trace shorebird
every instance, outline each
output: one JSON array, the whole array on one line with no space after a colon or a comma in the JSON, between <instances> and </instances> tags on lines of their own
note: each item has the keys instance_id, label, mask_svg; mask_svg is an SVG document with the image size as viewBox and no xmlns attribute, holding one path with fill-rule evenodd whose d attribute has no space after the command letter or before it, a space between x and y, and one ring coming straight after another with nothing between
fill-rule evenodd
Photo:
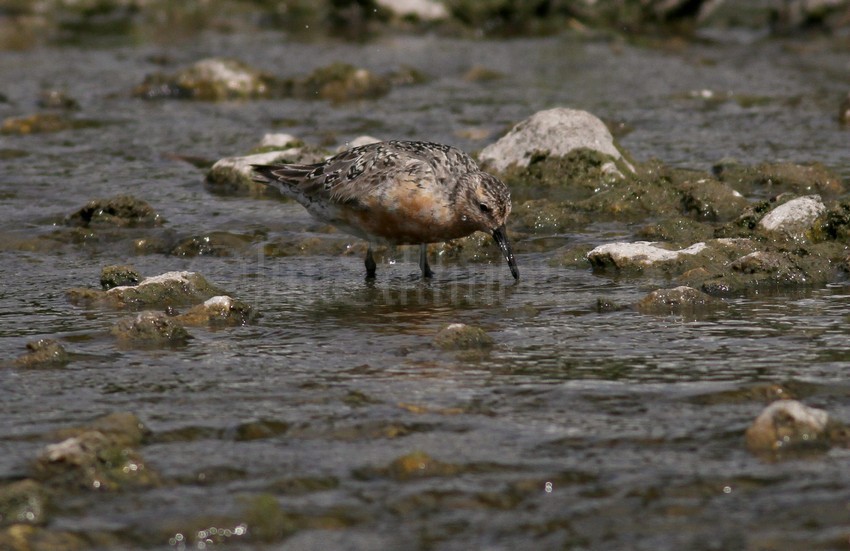
<instances>
[{"instance_id":1,"label":"shorebird","mask_svg":"<svg viewBox=\"0 0 850 551\"><path fill-rule=\"evenodd\" d=\"M375 278L376 266L372 252L372 243L396 245L420 244L419 266L425 279L433 276L427 258L427 244L451 240L481 231L491 234L506 259L514 279L519 279L519 273L505 229L506 220L511 210L510 191L499 179L481 170L472 158L457 148L435 143L411 141L387 141L352 148L317 164L253 165L254 180L276 188L305 207L314 218L332 225L344 232L363 239L369 243L365 260L367 278Z\"/></svg>"}]
</instances>

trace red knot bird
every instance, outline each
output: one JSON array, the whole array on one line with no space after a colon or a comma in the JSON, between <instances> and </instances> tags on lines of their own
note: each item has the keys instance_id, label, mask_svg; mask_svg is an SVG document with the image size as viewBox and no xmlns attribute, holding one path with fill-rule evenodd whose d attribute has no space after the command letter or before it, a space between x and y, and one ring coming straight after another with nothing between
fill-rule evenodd
<instances>
[{"instance_id":1,"label":"red knot bird","mask_svg":"<svg viewBox=\"0 0 850 551\"><path fill-rule=\"evenodd\" d=\"M427 244L455 239L480 231L491 234L505 257L514 278L519 279L518 268L504 227L511 209L510 192L506 185L495 177L481 170L472 158L457 148L435 143L411 141L388 141L352 148L321 163L309 165L253 165L256 181L273 186L305 207L313 217L330 224L344 232L361 238L369 242L365 262L368 278L374 278L376 269L371 247L374 242L393 245L420 244L420 268L425 279L433 276L427 260Z\"/></svg>"}]
</instances>

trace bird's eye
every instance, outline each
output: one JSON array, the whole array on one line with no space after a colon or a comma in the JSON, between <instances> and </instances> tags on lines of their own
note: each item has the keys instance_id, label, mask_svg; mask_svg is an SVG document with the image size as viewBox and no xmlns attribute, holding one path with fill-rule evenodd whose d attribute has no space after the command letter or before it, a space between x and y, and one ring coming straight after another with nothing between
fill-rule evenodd
<instances>
[{"instance_id":1,"label":"bird's eye","mask_svg":"<svg viewBox=\"0 0 850 551\"><path fill-rule=\"evenodd\" d=\"M482 213L489 213L491 212L491 208L486 204L484 203L480 203L479 205L479 209L480 209Z\"/></svg>"}]
</instances>

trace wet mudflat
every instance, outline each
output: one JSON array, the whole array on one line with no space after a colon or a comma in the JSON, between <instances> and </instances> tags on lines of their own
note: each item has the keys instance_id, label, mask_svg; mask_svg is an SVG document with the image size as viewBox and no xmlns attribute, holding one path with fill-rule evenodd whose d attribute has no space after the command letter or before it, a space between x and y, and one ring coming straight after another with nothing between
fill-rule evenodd
<instances>
[{"instance_id":1,"label":"wet mudflat","mask_svg":"<svg viewBox=\"0 0 850 551\"><path fill-rule=\"evenodd\" d=\"M502 259L435 253L433 281L419 280L415 248L384 252L375 282L364 281L362 244L312 221L300 206L273 199L211 193L204 180L209 162L250 151L267 132L283 132L332 149L365 133L384 139L428 139L480 151L525 117L553 106L579 107L628 130L617 138L633 159L705 171L726 158L743 164L820 162L841 180L850 176L849 134L836 123L837 105L846 91L846 51L832 42L727 37L668 49L641 48L617 41L574 37L482 41L400 36L362 44L291 42L274 33L206 34L178 48L153 45L102 47L48 46L0 55L2 118L28 115L44 87L62 89L81 106L68 117L94 123L58 132L1 135L0 351L0 417L1 549L317 548L380 549L566 548L571 549L846 549L850 535L850 483L847 447L820 444L784 455L750 453L743 434L757 416L775 398L793 398L849 421L848 285L838 275L816 285L769 286L719 296L721 308L651 315L632 307L652 290L678 285L663 273L619 272L561 260L573 250L629 240L653 219L587 223L574 231L516 228L521 281L515 285ZM382 74L407 64L430 76L425 83L394 88L381 98L342 103L293 97L220 102L146 101L130 93L149 74L160 70L164 52L170 70L209 56L235 57L280 77L295 77L340 60ZM243 325L185 324L191 339L164 343L122 341L112 329L139 309L68 299L69 288L99 288L102 267L129 263L144 277L179 271L196 271L259 314ZM126 194L147 201L163 221L116 228L68 224L67 217L93 199ZM99 459L69 483L52 469L73 461L67 447L45 449L71 437L99 451ZM30 341L54 338L68 353L67 361L34 367L15 362ZM493 344L442 347L435 336L455 322L483 329ZM129 411L147 428L134 440L96 420ZM473 66L499 71L501 78L484 82L463 78ZM43 490L8 489L26 479L37 479ZM746 196L751 203L772 195L762 187ZM523 189L516 202L536 195Z\"/></svg>"}]
</instances>

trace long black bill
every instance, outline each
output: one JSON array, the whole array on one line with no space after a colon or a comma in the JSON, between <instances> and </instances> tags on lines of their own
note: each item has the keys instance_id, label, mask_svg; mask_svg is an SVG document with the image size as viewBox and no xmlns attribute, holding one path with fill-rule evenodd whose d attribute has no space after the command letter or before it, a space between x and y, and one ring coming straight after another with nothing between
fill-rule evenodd
<instances>
[{"instance_id":1,"label":"long black bill","mask_svg":"<svg viewBox=\"0 0 850 551\"><path fill-rule=\"evenodd\" d=\"M515 258L514 257L511 246L506 234L506 230L504 224L494 230L492 234L494 239L500 248L507 261L513 277L517 280L519 279L519 273Z\"/></svg>"}]
</instances>

